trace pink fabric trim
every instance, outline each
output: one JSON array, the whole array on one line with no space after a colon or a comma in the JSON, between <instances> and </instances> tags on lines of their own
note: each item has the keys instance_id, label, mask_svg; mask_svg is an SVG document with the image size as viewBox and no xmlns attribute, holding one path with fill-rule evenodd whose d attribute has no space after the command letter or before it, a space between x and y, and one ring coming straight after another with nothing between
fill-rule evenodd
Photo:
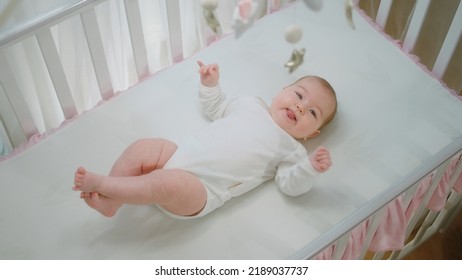
<instances>
[{"instance_id":1,"label":"pink fabric trim","mask_svg":"<svg viewBox=\"0 0 462 280\"><path fill-rule=\"evenodd\" d=\"M458 178L457 178L453 187L453 191L457 193L462 194L462 173L460 173ZM456 161L456 158L453 162L454 164L452 172L454 172L455 166L458 162L462 161L462 155L461 153Z\"/></svg>"},{"instance_id":2,"label":"pink fabric trim","mask_svg":"<svg viewBox=\"0 0 462 280\"><path fill-rule=\"evenodd\" d=\"M335 243L329 246L319 253L312 259L316 260L331 260L333 256L333 253L335 249Z\"/></svg>"},{"instance_id":3,"label":"pink fabric trim","mask_svg":"<svg viewBox=\"0 0 462 280\"><path fill-rule=\"evenodd\" d=\"M406 229L411 218L421 203L428 188L432 182L433 175L429 175L422 180L416 192L407 207L403 206L402 195L387 205L387 210L386 214L378 228L370 245L369 249L374 252L381 252L391 250L399 250L404 246ZM456 156L451 162L444 174L442 179L433 193L426 207L432 211L439 211L444 208L448 196L451 190L449 184L449 182L454 172L457 163L461 160L460 156ZM453 190L460 193L462 189L462 173L456 181Z\"/></svg>"},{"instance_id":4,"label":"pink fabric trim","mask_svg":"<svg viewBox=\"0 0 462 280\"><path fill-rule=\"evenodd\" d=\"M433 175L429 175L423 179L420 183L418 188L411 200L405 211L405 213L407 221L411 221L410 220L417 209L421 203L428 188L432 181L432 179Z\"/></svg>"},{"instance_id":5,"label":"pink fabric trim","mask_svg":"<svg viewBox=\"0 0 462 280\"><path fill-rule=\"evenodd\" d=\"M408 205L404 205L402 194L387 205L385 214L377 229L369 246L369 250L373 252L383 252L393 250L399 250L404 247L406 230L410 220L421 203L429 186L432 183L433 173L421 180L416 192ZM462 159L462 155L455 156L446 170L441 181L433 193L426 207L432 211L439 211L444 207L447 198L451 190L449 184L451 178L458 162ZM351 231L348 243L344 253L341 259L357 259L361 253L369 226L369 220L366 220ZM333 253L335 249L335 243L318 254L314 259L321 260L332 259ZM460 174L453 188L455 192L462 193L462 174Z\"/></svg>"},{"instance_id":6,"label":"pink fabric trim","mask_svg":"<svg viewBox=\"0 0 462 280\"><path fill-rule=\"evenodd\" d=\"M239 12L240 17L245 20L248 20L250 17L252 6L252 0L240 0L238 4Z\"/></svg>"},{"instance_id":7,"label":"pink fabric trim","mask_svg":"<svg viewBox=\"0 0 462 280\"><path fill-rule=\"evenodd\" d=\"M457 179L455 184L453 188L454 191L460 194L462 194L462 174L460 174L458 179Z\"/></svg>"},{"instance_id":8,"label":"pink fabric trim","mask_svg":"<svg viewBox=\"0 0 462 280\"><path fill-rule=\"evenodd\" d=\"M370 220L366 220L351 230L348 242L344 252L341 258L343 260L349 260L358 259L362 251L364 242L367 234L367 228ZM331 260L333 256L336 247L335 243L326 248L318 254L312 259L316 260Z\"/></svg>"},{"instance_id":9,"label":"pink fabric trim","mask_svg":"<svg viewBox=\"0 0 462 280\"><path fill-rule=\"evenodd\" d=\"M449 182L454 172L456 166L459 161L459 157L455 157L450 163L443 176L439 184L432 195L426 207L432 211L439 211L444 208L445 203L447 198L451 191L449 184Z\"/></svg>"},{"instance_id":10,"label":"pink fabric trim","mask_svg":"<svg viewBox=\"0 0 462 280\"><path fill-rule=\"evenodd\" d=\"M348 243L343 254L341 259L344 260L352 260L357 259L359 258L363 248L364 243L366 238L368 225L369 225L369 220L366 220L354 228L351 232Z\"/></svg>"},{"instance_id":11,"label":"pink fabric trim","mask_svg":"<svg viewBox=\"0 0 462 280\"><path fill-rule=\"evenodd\" d=\"M407 225L407 220L405 214L403 203L403 197L402 195L390 202L386 207L386 211L383 218L376 231L370 245L369 249L374 252L379 252L391 250L397 250L401 249L404 245L406 229Z\"/></svg>"}]
</instances>

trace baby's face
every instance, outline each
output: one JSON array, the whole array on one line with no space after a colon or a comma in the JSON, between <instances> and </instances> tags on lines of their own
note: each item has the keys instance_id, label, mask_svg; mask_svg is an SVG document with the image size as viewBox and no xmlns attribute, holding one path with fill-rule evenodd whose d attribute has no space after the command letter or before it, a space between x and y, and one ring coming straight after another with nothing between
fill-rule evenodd
<instances>
[{"instance_id":1,"label":"baby's face","mask_svg":"<svg viewBox=\"0 0 462 280\"><path fill-rule=\"evenodd\" d=\"M332 114L335 108L335 99L330 91L315 77L308 77L301 80L296 83L285 88L274 98L270 108L270 113L274 121L285 131L295 138L300 139L313 137L319 134L319 128L327 117Z\"/></svg>"}]
</instances>

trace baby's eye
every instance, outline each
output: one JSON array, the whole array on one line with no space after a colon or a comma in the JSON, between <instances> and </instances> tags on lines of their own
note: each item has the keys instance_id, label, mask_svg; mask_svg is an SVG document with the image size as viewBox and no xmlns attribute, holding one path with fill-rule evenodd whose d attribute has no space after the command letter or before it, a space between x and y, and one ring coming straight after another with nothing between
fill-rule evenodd
<instances>
[{"instance_id":1,"label":"baby's eye","mask_svg":"<svg viewBox=\"0 0 462 280\"><path fill-rule=\"evenodd\" d=\"M295 92L297 96L301 101L302 99L302 95L297 92Z\"/></svg>"},{"instance_id":2,"label":"baby's eye","mask_svg":"<svg viewBox=\"0 0 462 280\"><path fill-rule=\"evenodd\" d=\"M315 111L311 109L309 110L312 115L316 118L317 118L317 115Z\"/></svg>"}]
</instances>

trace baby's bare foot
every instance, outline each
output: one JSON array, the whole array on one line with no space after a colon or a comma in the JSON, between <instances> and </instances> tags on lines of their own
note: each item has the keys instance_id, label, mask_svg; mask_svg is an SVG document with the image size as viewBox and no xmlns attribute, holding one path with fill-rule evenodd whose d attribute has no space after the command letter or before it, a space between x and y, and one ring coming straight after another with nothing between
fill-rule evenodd
<instances>
[{"instance_id":1,"label":"baby's bare foot","mask_svg":"<svg viewBox=\"0 0 462 280\"><path fill-rule=\"evenodd\" d=\"M86 193L82 192L81 194L81 198L87 203L87 205L96 210L106 217L110 217L114 216L117 211L121 206L122 204L117 201L114 200L104 196L96 192L90 193Z\"/></svg>"},{"instance_id":2,"label":"baby's bare foot","mask_svg":"<svg viewBox=\"0 0 462 280\"><path fill-rule=\"evenodd\" d=\"M86 170L82 167L79 167L75 173L73 190L78 191L89 193L96 191L100 184L103 176L90 172Z\"/></svg>"}]
</instances>

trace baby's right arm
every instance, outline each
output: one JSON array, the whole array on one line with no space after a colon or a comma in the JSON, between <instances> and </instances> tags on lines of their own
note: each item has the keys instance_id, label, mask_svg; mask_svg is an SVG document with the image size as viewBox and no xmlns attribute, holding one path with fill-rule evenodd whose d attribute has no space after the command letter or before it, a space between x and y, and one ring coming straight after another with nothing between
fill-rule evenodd
<instances>
[{"instance_id":1,"label":"baby's right arm","mask_svg":"<svg viewBox=\"0 0 462 280\"><path fill-rule=\"evenodd\" d=\"M214 120L224 117L229 104L229 101L224 94L221 89L219 85L219 68L217 64L204 65L202 61L198 61L200 78L201 82L200 89L199 98L203 111L210 119Z\"/></svg>"},{"instance_id":2,"label":"baby's right arm","mask_svg":"<svg viewBox=\"0 0 462 280\"><path fill-rule=\"evenodd\" d=\"M217 85L220 77L219 72L219 66L216 64L203 65L205 64L200 60L197 62L200 68L199 70L201 82L204 86L211 87L213 87Z\"/></svg>"}]
</instances>

